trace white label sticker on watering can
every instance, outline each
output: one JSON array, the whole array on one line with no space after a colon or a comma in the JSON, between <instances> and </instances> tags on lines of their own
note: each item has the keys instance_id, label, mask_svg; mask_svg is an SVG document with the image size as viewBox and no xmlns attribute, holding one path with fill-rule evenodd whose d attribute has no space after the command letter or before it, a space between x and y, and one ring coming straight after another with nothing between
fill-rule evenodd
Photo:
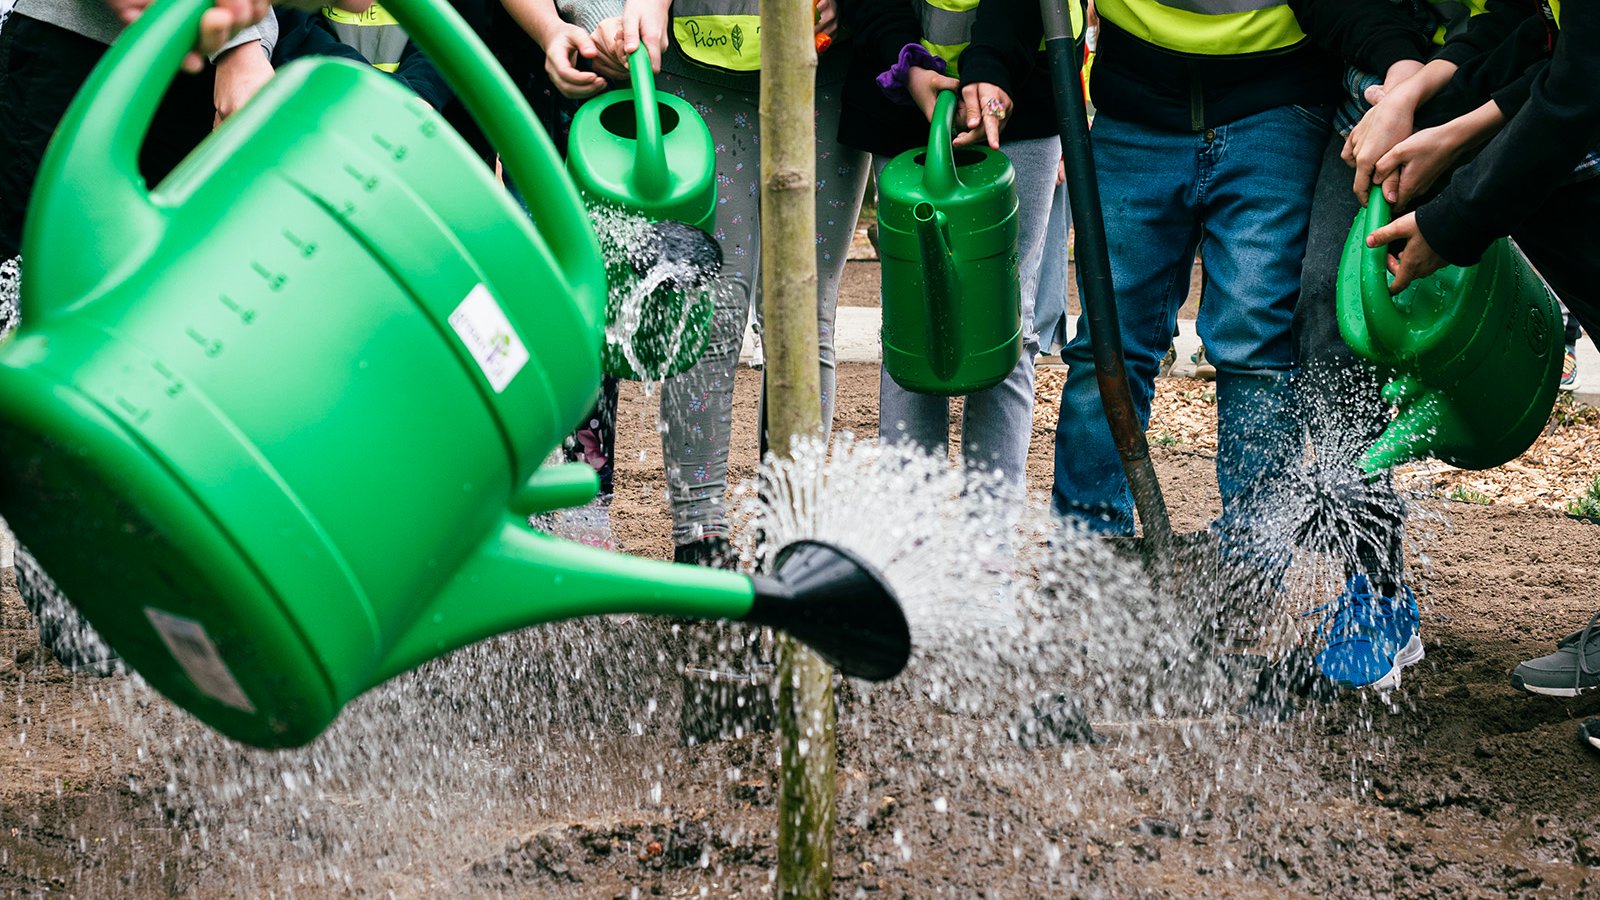
<instances>
[{"instance_id":1,"label":"white label sticker on watering can","mask_svg":"<svg viewBox=\"0 0 1600 900\"><path fill-rule=\"evenodd\" d=\"M257 711L223 660L200 622L146 606L145 613L174 658L194 685L203 693L227 705L248 713Z\"/></svg>"},{"instance_id":2,"label":"white label sticker on watering can","mask_svg":"<svg viewBox=\"0 0 1600 900\"><path fill-rule=\"evenodd\" d=\"M501 393L531 358L529 353L499 305L484 285L480 284L472 289L449 317L448 322L469 350L496 393Z\"/></svg>"}]
</instances>

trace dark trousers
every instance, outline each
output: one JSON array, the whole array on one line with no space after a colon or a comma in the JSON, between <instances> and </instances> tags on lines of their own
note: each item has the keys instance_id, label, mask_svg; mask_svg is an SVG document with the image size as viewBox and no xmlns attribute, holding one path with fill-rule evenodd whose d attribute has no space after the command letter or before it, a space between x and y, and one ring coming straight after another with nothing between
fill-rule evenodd
<instances>
[{"instance_id":1,"label":"dark trousers","mask_svg":"<svg viewBox=\"0 0 1600 900\"><path fill-rule=\"evenodd\" d=\"M1312 201L1311 221L1293 327L1299 363L1296 394L1312 445L1317 482L1338 487L1330 495L1340 500L1336 509L1321 510L1313 533L1303 536L1314 549L1344 558L1347 575L1362 571L1382 585L1396 585L1403 576L1403 505L1387 473L1369 481L1358 473L1359 458L1388 425L1389 413L1380 396L1381 380L1372 366L1354 355L1339 334L1336 313L1337 272L1344 243L1360 206L1352 190L1353 170L1339 157L1344 138L1335 132L1326 147Z\"/></svg>"},{"instance_id":2,"label":"dark trousers","mask_svg":"<svg viewBox=\"0 0 1600 900\"><path fill-rule=\"evenodd\" d=\"M25 215L42 157L69 104L107 49L105 45L50 24L13 12L0 32L0 261L19 254ZM156 184L209 132L214 113L210 67L201 76L178 75L162 102L141 151L140 168L148 183Z\"/></svg>"}]
</instances>

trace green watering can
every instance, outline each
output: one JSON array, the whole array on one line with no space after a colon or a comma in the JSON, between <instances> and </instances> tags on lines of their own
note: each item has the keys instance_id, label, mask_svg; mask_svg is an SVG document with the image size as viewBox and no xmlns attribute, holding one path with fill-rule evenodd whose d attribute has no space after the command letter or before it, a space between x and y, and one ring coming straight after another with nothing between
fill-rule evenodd
<instances>
[{"instance_id":1,"label":"green watering can","mask_svg":"<svg viewBox=\"0 0 1600 900\"><path fill-rule=\"evenodd\" d=\"M1375 187L1364 210L1357 215L1343 251L1337 283L1337 310L1341 335L1355 353L1395 375L1382 394L1398 413L1363 459L1360 466L1369 473L1430 455L1464 469L1483 469L1501 465L1523 453L1542 432L1554 403L1562 359L1562 323L1558 303L1522 256L1506 238L1493 242L1477 265L1445 268L1391 296L1384 247L1367 248L1366 236L1391 220L1391 207Z\"/></svg>"},{"instance_id":2,"label":"green watering can","mask_svg":"<svg viewBox=\"0 0 1600 900\"><path fill-rule=\"evenodd\" d=\"M896 383L912 392L956 396L979 391L1002 382L1019 362L1023 340L1019 298L1017 202L1014 171L1006 155L986 147L953 149L949 128L957 96L947 90L937 99L927 150L913 149L896 156L884 169L878 183L879 252L881 261L884 367Z\"/></svg>"},{"instance_id":3,"label":"green watering can","mask_svg":"<svg viewBox=\"0 0 1600 900\"><path fill-rule=\"evenodd\" d=\"M706 232L713 230L717 203L714 146L706 123L686 100L656 91L647 50L642 46L629 57L633 89L608 92L581 105L570 126L567 166L582 195L602 210L615 209L657 222L679 222ZM639 288L640 274L649 271L658 254L638 259L639 238L628 234L605 241L612 288L607 310L608 331L604 362L607 372L622 378L661 378L684 372L698 360L709 339L714 300L704 286L721 267L720 249L707 237L699 260L691 260L686 275L648 291ZM678 233L666 237L679 254L688 243Z\"/></svg>"},{"instance_id":4,"label":"green watering can","mask_svg":"<svg viewBox=\"0 0 1600 900\"><path fill-rule=\"evenodd\" d=\"M374 69L327 57L288 65L153 192L137 176L136 150L210 0L157 2L112 48L71 107L45 159L27 225L24 328L0 349L0 511L91 623L158 690L220 732L260 747L311 741L352 697L439 654L498 633L565 617L626 611L737 619L785 628L851 675L887 679L906 662L910 635L895 598L863 562L824 544L785 547L770 578L662 563L594 550L531 530L528 515L588 501L598 486L588 466L538 467L597 396L605 275L583 208L553 148L509 79L443 0L387 0L386 6L443 71L497 145L517 182L541 185L530 222L462 140L426 104Z\"/></svg>"}]
</instances>

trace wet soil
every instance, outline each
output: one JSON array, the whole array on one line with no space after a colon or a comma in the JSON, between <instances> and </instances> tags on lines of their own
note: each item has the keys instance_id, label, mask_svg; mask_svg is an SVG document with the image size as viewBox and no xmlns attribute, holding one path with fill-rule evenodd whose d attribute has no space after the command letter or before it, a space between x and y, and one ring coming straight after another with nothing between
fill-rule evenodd
<instances>
[{"instance_id":1,"label":"wet soil","mask_svg":"<svg viewBox=\"0 0 1600 900\"><path fill-rule=\"evenodd\" d=\"M999 694L992 710L951 709L893 687L843 689L834 888L840 897L1257 896L1600 896L1600 757L1576 744L1576 722L1600 711L1600 696L1564 702L1514 693L1507 674L1520 659L1540 654L1592 614L1600 565L1600 527L1533 510L1449 503L1420 567L1427 657L1388 700L1352 693L1311 705L1283 724L1238 721L1208 732L1161 722L1095 722L1103 743L1021 748L1004 733L1016 710ZM10 587L0 610L0 893L71 896L323 896L744 897L773 895L776 807L774 743L766 734L684 748L676 741L674 668L655 627L631 622L553 634L605 649L569 658L567 644L498 642L478 655L525 654L525 667L487 679L462 663L355 703L337 733L279 774L268 754L232 754L127 676L71 675L40 649ZM670 555L653 399L624 391L613 524L624 550L660 558ZM1211 456L1179 446L1155 448L1157 466L1178 528L1199 529L1218 508ZM870 365L841 368L836 429L874 434L877 378ZM740 369L732 477L747 478L755 466L755 372ZM1051 434L1037 429L1028 473L1039 504L1050 480ZM618 686L615 695L584 696L575 685L584 680ZM299 770L320 789L294 788Z\"/></svg>"}]
</instances>

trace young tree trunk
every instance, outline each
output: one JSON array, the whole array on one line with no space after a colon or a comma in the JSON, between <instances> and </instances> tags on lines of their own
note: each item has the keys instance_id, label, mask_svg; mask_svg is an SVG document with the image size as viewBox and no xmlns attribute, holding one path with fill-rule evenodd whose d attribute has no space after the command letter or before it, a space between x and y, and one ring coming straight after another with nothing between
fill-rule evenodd
<instances>
[{"instance_id":1,"label":"young tree trunk","mask_svg":"<svg viewBox=\"0 0 1600 900\"><path fill-rule=\"evenodd\" d=\"M772 451L787 456L794 437L819 434L822 429L816 315L814 105L816 58L813 33L814 0L762 0L762 61L760 83L762 292L768 439ZM781 783L779 810L777 888L781 898L825 898L831 895L835 783L835 722L831 668L801 645L784 637L779 644L778 695Z\"/></svg>"}]
</instances>

